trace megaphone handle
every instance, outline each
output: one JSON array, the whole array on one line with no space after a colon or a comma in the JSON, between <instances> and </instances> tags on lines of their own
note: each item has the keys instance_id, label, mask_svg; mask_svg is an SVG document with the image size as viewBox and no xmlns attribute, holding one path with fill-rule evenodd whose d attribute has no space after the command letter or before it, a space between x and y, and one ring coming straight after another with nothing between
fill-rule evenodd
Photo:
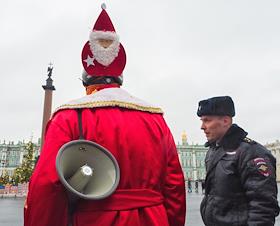
<instances>
[{"instance_id":1,"label":"megaphone handle","mask_svg":"<svg viewBox=\"0 0 280 226\"><path fill-rule=\"evenodd\" d=\"M79 132L79 138L80 140L84 140L83 132L82 121L82 109L77 109L78 116L78 120Z\"/></svg>"}]
</instances>

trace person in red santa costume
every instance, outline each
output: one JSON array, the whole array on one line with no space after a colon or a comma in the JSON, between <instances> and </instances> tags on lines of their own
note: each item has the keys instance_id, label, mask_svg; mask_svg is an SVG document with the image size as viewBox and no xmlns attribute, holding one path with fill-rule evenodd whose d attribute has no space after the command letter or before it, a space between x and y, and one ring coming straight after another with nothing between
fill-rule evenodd
<instances>
[{"instance_id":1,"label":"person in red santa costume","mask_svg":"<svg viewBox=\"0 0 280 226\"><path fill-rule=\"evenodd\" d=\"M60 148L68 142L79 139L79 129L77 113L77 109L82 109L83 132L86 140L93 141L108 149L117 160L120 170L120 180L116 191L110 196L101 200L87 200L81 199L77 201L73 215L73 226L184 226L186 210L185 187L184 179L173 137L163 117L163 113L161 109L131 95L121 88L123 71L126 63L126 55L103 4L102 10L94 26L89 39L82 51L82 62L84 69L82 79L87 92L86 96L63 105L55 111L46 128L45 141L40 157L30 181L29 190L24 211L24 226L68 226L68 199L66 190L60 181L55 166L56 157Z\"/></svg>"}]
</instances>

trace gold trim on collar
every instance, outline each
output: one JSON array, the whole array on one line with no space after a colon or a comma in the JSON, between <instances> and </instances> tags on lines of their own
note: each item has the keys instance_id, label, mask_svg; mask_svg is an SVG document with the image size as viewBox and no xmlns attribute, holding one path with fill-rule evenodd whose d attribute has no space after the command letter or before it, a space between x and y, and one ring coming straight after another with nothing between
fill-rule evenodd
<instances>
[{"instance_id":1,"label":"gold trim on collar","mask_svg":"<svg viewBox=\"0 0 280 226\"><path fill-rule=\"evenodd\" d=\"M145 106L140 105L133 103L111 100L113 101L99 101L89 102L77 104L65 104L57 108L55 111L56 112L63 109L70 109L85 108L89 108L108 107L115 107L115 106L124 108L136 110L149 112L154 113L159 113L163 114L163 112L161 109L161 108Z\"/></svg>"}]
</instances>

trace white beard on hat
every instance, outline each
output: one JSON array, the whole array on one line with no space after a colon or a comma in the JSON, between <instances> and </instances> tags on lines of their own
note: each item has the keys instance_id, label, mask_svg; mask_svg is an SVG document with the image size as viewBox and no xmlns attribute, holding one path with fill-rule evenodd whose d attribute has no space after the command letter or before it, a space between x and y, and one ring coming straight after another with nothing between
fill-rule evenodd
<instances>
[{"instance_id":1,"label":"white beard on hat","mask_svg":"<svg viewBox=\"0 0 280 226\"><path fill-rule=\"evenodd\" d=\"M93 54L95 60L99 63L105 66L107 66L111 64L115 59L118 55L120 48L120 44L118 35L114 32L106 31L93 31L90 35L89 44L90 42L90 48ZM98 39L112 40L113 41L111 45L109 47L105 48L99 44Z\"/></svg>"}]
</instances>

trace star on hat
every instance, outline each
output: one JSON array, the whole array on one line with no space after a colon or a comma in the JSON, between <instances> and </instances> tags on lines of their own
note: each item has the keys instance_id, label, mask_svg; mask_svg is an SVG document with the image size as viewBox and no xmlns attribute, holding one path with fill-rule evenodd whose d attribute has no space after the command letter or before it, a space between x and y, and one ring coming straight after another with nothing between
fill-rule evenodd
<instances>
[{"instance_id":1,"label":"star on hat","mask_svg":"<svg viewBox=\"0 0 280 226\"><path fill-rule=\"evenodd\" d=\"M96 64L93 63L94 59L92 56L91 58L88 54L87 59L84 59L83 62L86 62L88 68L91 64L92 65L94 66Z\"/></svg>"}]
</instances>

